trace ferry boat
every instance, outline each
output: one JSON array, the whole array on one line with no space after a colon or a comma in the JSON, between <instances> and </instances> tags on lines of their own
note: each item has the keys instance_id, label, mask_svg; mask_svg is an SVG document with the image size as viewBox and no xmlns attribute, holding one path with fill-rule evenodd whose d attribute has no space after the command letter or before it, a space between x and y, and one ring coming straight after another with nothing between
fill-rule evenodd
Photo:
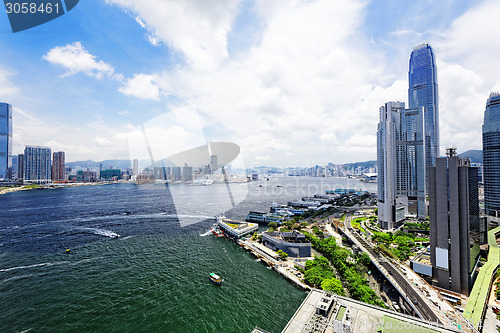
<instances>
[{"instance_id":1,"label":"ferry boat","mask_svg":"<svg viewBox=\"0 0 500 333\"><path fill-rule=\"evenodd\" d=\"M224 233L223 232L219 227L217 223L214 223L212 227L210 229L214 235L216 235L218 237L224 237Z\"/></svg>"},{"instance_id":2,"label":"ferry boat","mask_svg":"<svg viewBox=\"0 0 500 333\"><path fill-rule=\"evenodd\" d=\"M209 277L211 281L215 283L216 284L221 285L223 281L221 278L221 277L214 273L210 273Z\"/></svg>"}]
</instances>

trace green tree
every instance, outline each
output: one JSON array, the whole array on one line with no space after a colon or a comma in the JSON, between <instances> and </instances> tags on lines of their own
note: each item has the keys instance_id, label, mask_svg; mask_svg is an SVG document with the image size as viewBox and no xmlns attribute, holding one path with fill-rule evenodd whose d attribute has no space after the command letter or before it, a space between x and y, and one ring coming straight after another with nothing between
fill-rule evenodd
<instances>
[{"instance_id":1,"label":"green tree","mask_svg":"<svg viewBox=\"0 0 500 333\"><path fill-rule=\"evenodd\" d=\"M289 256L289 255L285 252L281 250L278 250L277 253L283 261L284 260Z\"/></svg>"},{"instance_id":2,"label":"green tree","mask_svg":"<svg viewBox=\"0 0 500 333\"><path fill-rule=\"evenodd\" d=\"M330 278L323 280L321 283L321 287L322 289L327 291L331 291L339 295L343 296L345 295L344 290L342 286L341 281L335 278Z\"/></svg>"},{"instance_id":3,"label":"green tree","mask_svg":"<svg viewBox=\"0 0 500 333\"><path fill-rule=\"evenodd\" d=\"M369 254L362 252L364 253L360 253L357 257L356 260L358 263L367 267L370 263L370 259L368 255Z\"/></svg>"},{"instance_id":4,"label":"green tree","mask_svg":"<svg viewBox=\"0 0 500 333\"><path fill-rule=\"evenodd\" d=\"M275 230L278 226L277 222L269 222L268 224L268 228L273 229L271 230Z\"/></svg>"}]
</instances>

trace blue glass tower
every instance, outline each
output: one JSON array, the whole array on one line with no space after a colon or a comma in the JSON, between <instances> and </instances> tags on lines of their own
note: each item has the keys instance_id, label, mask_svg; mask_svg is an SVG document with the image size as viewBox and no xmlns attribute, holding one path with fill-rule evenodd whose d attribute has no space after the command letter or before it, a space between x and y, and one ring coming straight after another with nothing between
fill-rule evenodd
<instances>
[{"instance_id":1,"label":"blue glass tower","mask_svg":"<svg viewBox=\"0 0 500 333\"><path fill-rule=\"evenodd\" d=\"M12 105L5 103L0 103L0 181L8 180L11 179L12 157Z\"/></svg>"},{"instance_id":2,"label":"blue glass tower","mask_svg":"<svg viewBox=\"0 0 500 333\"><path fill-rule=\"evenodd\" d=\"M483 134L483 171L484 195L485 213L490 216L500 218L500 93L491 93L487 101L484 117L484 122L482 130Z\"/></svg>"},{"instance_id":3,"label":"blue glass tower","mask_svg":"<svg viewBox=\"0 0 500 333\"><path fill-rule=\"evenodd\" d=\"M439 156L439 120L438 97L437 70L433 50L429 44L424 43L414 48L411 54L409 64L409 88L408 92L409 98L409 109L424 107L425 137L425 159L426 167L425 173L426 185L428 182L428 168L435 165L435 161Z\"/></svg>"}]
</instances>

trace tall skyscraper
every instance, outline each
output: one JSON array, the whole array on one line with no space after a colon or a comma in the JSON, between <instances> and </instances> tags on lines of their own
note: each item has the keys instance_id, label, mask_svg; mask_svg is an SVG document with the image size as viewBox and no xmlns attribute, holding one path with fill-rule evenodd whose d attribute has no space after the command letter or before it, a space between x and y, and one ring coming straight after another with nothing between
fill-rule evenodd
<instances>
[{"instance_id":1,"label":"tall skyscraper","mask_svg":"<svg viewBox=\"0 0 500 333\"><path fill-rule=\"evenodd\" d=\"M483 172L485 213L488 215L489 219L500 225L500 93L491 93L487 101L484 117L484 122L482 130L483 136Z\"/></svg>"},{"instance_id":2,"label":"tall skyscraper","mask_svg":"<svg viewBox=\"0 0 500 333\"><path fill-rule=\"evenodd\" d=\"M211 155L210 158L210 167L211 173L215 173L218 169L218 160L217 155Z\"/></svg>"},{"instance_id":3,"label":"tall skyscraper","mask_svg":"<svg viewBox=\"0 0 500 333\"><path fill-rule=\"evenodd\" d=\"M18 163L17 178L19 179L23 179L24 177L24 155L22 154L18 154Z\"/></svg>"},{"instance_id":4,"label":"tall skyscraper","mask_svg":"<svg viewBox=\"0 0 500 333\"><path fill-rule=\"evenodd\" d=\"M51 181L51 149L47 147L31 146L26 146L24 152L24 180L29 182L42 183L46 183Z\"/></svg>"},{"instance_id":5,"label":"tall skyscraper","mask_svg":"<svg viewBox=\"0 0 500 333\"><path fill-rule=\"evenodd\" d=\"M436 167L429 167L429 204L430 226L431 262L433 270L433 277L440 287L464 294L468 296L472 287L475 276L475 270L480 260L479 251L479 208L477 172L477 168L470 166L470 160L456 157L456 148L448 148L446 157L436 159Z\"/></svg>"},{"instance_id":6,"label":"tall skyscraper","mask_svg":"<svg viewBox=\"0 0 500 333\"><path fill-rule=\"evenodd\" d=\"M61 181L65 180L65 153L63 152L54 152L53 154L52 171L52 180L55 181Z\"/></svg>"},{"instance_id":7,"label":"tall skyscraper","mask_svg":"<svg viewBox=\"0 0 500 333\"><path fill-rule=\"evenodd\" d=\"M185 181L190 181L194 178L192 176L193 172L193 168L185 164L185 166L183 168L183 172L182 179Z\"/></svg>"},{"instance_id":8,"label":"tall skyscraper","mask_svg":"<svg viewBox=\"0 0 500 333\"><path fill-rule=\"evenodd\" d=\"M410 56L408 77L409 81L409 88L408 93L410 109L424 107L425 134L426 174L426 181L428 181L428 167L435 165L435 159L439 157L439 119L438 96L437 71L434 53L430 45L425 43L414 48Z\"/></svg>"},{"instance_id":9,"label":"tall skyscraper","mask_svg":"<svg viewBox=\"0 0 500 333\"><path fill-rule=\"evenodd\" d=\"M425 155L423 142L424 130L424 113L423 108L411 109L405 109L404 102L389 102L380 108L379 113L380 121L378 125L377 136L378 202L378 214L380 226L384 229L392 229L404 220L406 214L410 213L424 219L426 215L425 199L426 195L425 182Z\"/></svg>"},{"instance_id":10,"label":"tall skyscraper","mask_svg":"<svg viewBox=\"0 0 500 333\"><path fill-rule=\"evenodd\" d=\"M133 162L133 175L137 175L139 174L138 159L134 159Z\"/></svg>"},{"instance_id":11,"label":"tall skyscraper","mask_svg":"<svg viewBox=\"0 0 500 333\"><path fill-rule=\"evenodd\" d=\"M0 103L0 181L9 180L11 179L12 169L12 105L5 103Z\"/></svg>"}]
</instances>

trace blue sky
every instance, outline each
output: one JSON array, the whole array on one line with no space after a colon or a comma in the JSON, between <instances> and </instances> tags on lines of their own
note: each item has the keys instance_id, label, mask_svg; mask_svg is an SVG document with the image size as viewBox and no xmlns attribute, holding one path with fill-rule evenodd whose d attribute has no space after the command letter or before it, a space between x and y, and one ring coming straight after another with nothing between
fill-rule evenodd
<instances>
[{"instance_id":1,"label":"blue sky","mask_svg":"<svg viewBox=\"0 0 500 333\"><path fill-rule=\"evenodd\" d=\"M15 34L11 32L6 13L0 13L0 100L12 104L14 112L14 154L22 152L24 145L43 145L66 152L67 160L122 158L148 158L145 135L158 159L212 141L231 141L242 146L241 162L246 165L307 166L331 162L338 163L375 159L378 107L391 100L407 101L407 75L409 54L414 46L425 41L433 47L437 58L440 101L441 153L448 145L456 145L460 151L481 148L481 126L485 103L490 91L500 89L500 43L496 43L500 34L500 4L496 1L339 1L317 0L280 2L261 1L201 0L181 1L85 0L65 15L44 25Z\"/></svg>"}]
</instances>

